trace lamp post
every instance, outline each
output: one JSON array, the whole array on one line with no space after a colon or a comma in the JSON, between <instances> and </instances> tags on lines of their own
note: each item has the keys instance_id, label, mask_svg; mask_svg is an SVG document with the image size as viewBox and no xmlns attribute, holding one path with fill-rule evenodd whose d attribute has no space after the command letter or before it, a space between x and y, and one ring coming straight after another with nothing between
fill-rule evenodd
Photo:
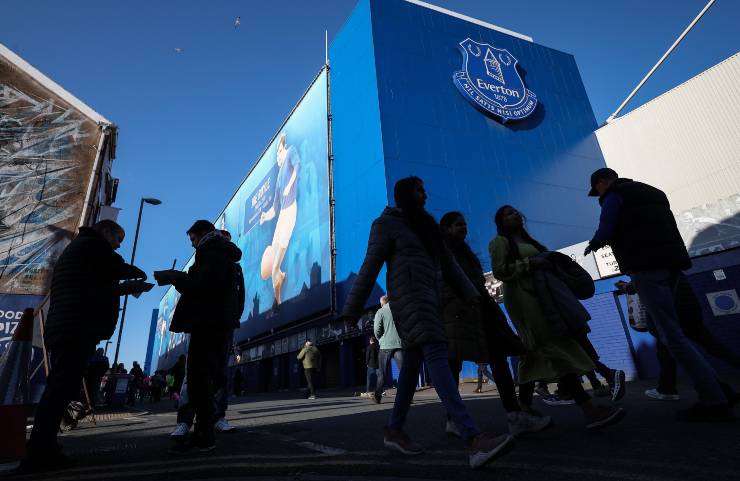
<instances>
[{"instance_id":1,"label":"lamp post","mask_svg":"<svg viewBox=\"0 0 740 481\"><path fill-rule=\"evenodd\" d=\"M134 263L137 246L144 204L158 205L162 202L155 198L141 198L133 246L132 251L130 264L134 266ZM124 298L124 302L121 315L121 319L113 364L114 366L118 364L118 360L124 325L127 306L128 294Z\"/></svg>"}]
</instances>

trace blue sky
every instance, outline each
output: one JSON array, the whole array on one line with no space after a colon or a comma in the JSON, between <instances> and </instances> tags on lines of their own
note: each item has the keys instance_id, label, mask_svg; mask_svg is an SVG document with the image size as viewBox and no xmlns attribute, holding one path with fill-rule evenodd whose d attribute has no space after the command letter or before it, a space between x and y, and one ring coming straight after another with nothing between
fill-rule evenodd
<instances>
[{"instance_id":1,"label":"blue sky","mask_svg":"<svg viewBox=\"0 0 740 481\"><path fill-rule=\"evenodd\" d=\"M325 0L310 2L294 0L197 2L189 0L175 2L153 1L102 2L94 1L42 2L4 0L0 41L121 128L114 174L121 179L116 206L123 209L118 220L130 233L120 253L129 258L140 196L160 197L162 206L146 206L136 263L148 272L171 266L174 257L181 266L193 252L184 232L196 218L215 218L323 63L325 29L331 40L355 5L355 0ZM525 0L503 2L496 0L432 0L435 4L532 36L537 43L574 54L598 122L605 120L707 2L703 0L624 0L616 2ZM719 0L630 105L638 106L739 51L740 2ZM156 307L165 289L159 288L129 303L121 359L128 367L133 360L144 361L152 307ZM236 17L241 16L241 27L232 26Z\"/></svg>"}]
</instances>

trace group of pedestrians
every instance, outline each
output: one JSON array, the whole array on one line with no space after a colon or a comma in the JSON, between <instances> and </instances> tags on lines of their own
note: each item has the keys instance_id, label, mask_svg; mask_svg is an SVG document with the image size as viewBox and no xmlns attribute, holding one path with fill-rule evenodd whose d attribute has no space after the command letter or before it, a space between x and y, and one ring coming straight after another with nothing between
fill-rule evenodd
<instances>
[{"instance_id":1,"label":"group of pedestrians","mask_svg":"<svg viewBox=\"0 0 740 481\"><path fill-rule=\"evenodd\" d=\"M462 212L448 212L438 222L425 208L427 197L423 181L416 176L399 180L394 187L395 207L387 207L372 225L366 255L345 304L342 316L347 323L360 319L383 265L386 269L386 296L374 318L374 337L366 357L369 379L374 372L378 379L370 398L382 403L386 372L392 359L400 370L393 408L382 435L385 447L413 456L425 450L403 431L423 363L446 410L446 431L463 439L469 449L468 462L473 469L484 466L513 447L514 437L548 428L552 419L533 408L534 392L549 393L546 383L557 382L559 400L576 404L583 413L587 430L600 429L619 422L627 412L621 407L593 402L580 381L586 375L597 390L600 384L595 372L605 378L613 402L624 396L624 372L604 366L588 338L588 313L579 301L594 295L594 284L589 275L567 256L550 251L527 231L524 216L512 205L501 206L494 216L497 235L488 246L493 275L503 282L504 305L514 328L486 288L482 264L467 242L467 222ZM660 342L665 379L658 388L663 396L674 396L676 364L687 370L700 398L690 409L677 413L680 419L691 421L728 421L738 397L719 377L691 339L735 363L738 359L700 327L682 320L679 290L688 288L682 273L691 263L664 193L652 186L619 177L612 169L600 169L591 176L591 192L602 205L600 224L585 253L610 245L622 271L632 279L619 289L638 293L649 314L648 326ZM59 258L53 274L45 340L51 354L51 370L39 406L21 470L28 472L67 466L72 463L55 440L64 409L79 391L83 374L98 342L111 336L116 324L120 295L147 290L146 274L114 253L126 235L117 223L103 220L91 228L83 228ZM173 285L181 295L169 330L189 334L187 359L181 358L183 385L174 454L215 450L215 425L225 422L226 362L244 307L244 278L238 263L243 252L209 221L198 220L186 231L196 255L188 272L172 270L155 272L159 285ZM465 406L459 392L459 375L463 360L489 365L507 417L508 433L483 432ZM308 340L297 357L303 364L310 398L315 398L315 381L322 364L320 351ZM516 384L509 368L508 358L518 359ZM194 435L187 435L194 420Z\"/></svg>"},{"instance_id":2,"label":"group of pedestrians","mask_svg":"<svg viewBox=\"0 0 740 481\"><path fill-rule=\"evenodd\" d=\"M510 330L506 317L487 291L480 261L467 243L467 221L461 212L448 212L437 222L425 209L427 197L423 181L416 176L399 180L394 187L395 207L388 207L372 224L366 255L342 312L348 323L359 317L383 265L387 267L386 286L390 301L383 304L398 334L401 365L394 407L384 431L384 446L410 455L424 452L403 430L415 389L416 380L423 361L447 413L446 432L462 437L470 448L469 461L472 468L486 464L512 447L513 436L545 429L552 420L531 407L535 390L550 397L547 382L558 382L558 400L576 404L583 412L587 430L600 429L619 422L627 413L622 407L595 403L584 389L580 377L587 376L596 392L607 392L615 402L623 397L625 388L625 372L605 366L588 338L590 316L579 301L594 296L595 286L589 275L566 255L550 251L527 231L524 217L513 205L500 206L494 217L497 235L488 245L493 275L503 282L504 304L517 333ZM687 288L682 272L692 265L664 193L657 188L619 176L607 167L592 173L590 196L598 197L602 210L599 226L584 255L610 245L623 273L631 276L631 284L620 288L636 290L650 315L649 324L659 343L668 386L660 389L675 391L675 363L681 365L690 375L700 398L693 407L677 413L677 418L689 421L729 421L739 396L721 381L705 357L688 338L686 333L732 363L738 360L703 330L682 328L676 308L681 289ZM463 405L458 389L458 377L463 360L489 364L508 417L509 434L482 433ZM383 362L383 333L377 330L378 313L375 332L380 344L375 401L380 403L387 363ZM510 356L518 356L518 397L506 358ZM604 388L595 373L605 378L609 388ZM373 355L368 354L368 368L374 368Z\"/></svg>"}]
</instances>

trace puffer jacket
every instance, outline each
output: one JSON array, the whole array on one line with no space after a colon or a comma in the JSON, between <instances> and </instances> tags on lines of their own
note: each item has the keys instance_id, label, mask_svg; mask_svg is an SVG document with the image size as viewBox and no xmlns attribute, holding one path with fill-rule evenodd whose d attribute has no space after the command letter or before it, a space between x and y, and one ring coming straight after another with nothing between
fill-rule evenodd
<instances>
[{"instance_id":1,"label":"puffer jacket","mask_svg":"<svg viewBox=\"0 0 740 481\"><path fill-rule=\"evenodd\" d=\"M506 316L487 290L484 272L479 259L467 246L448 238L447 244L461 268L480 294L482 302L479 309L463 301L450 286L446 285L444 290L445 318L445 326L448 339L448 352L450 359L466 360L487 364L493 356L524 355L524 349L521 341L508 324Z\"/></svg>"},{"instance_id":2,"label":"puffer jacket","mask_svg":"<svg viewBox=\"0 0 740 481\"><path fill-rule=\"evenodd\" d=\"M568 256L558 252L546 252L538 255L550 261L553 266L552 270L537 269L533 271L533 279L536 292L543 312L556 331L562 335L569 333L578 333L589 329L587 324L591 317L589 313L579 300L593 297L595 290L595 285L589 274L579 265Z\"/></svg>"},{"instance_id":3,"label":"puffer jacket","mask_svg":"<svg viewBox=\"0 0 740 481\"><path fill-rule=\"evenodd\" d=\"M364 305L374 286L384 262L387 266L386 286L390 301L392 315L404 348L409 348L435 342L447 342L443 321L441 292L443 277L458 290L460 296L467 303L480 296L447 249L443 250L439 259L434 259L425 248L421 240L411 228L399 209L388 207L372 225L366 256L345 303L342 315L355 319L362 314Z\"/></svg>"},{"instance_id":4,"label":"puffer jacket","mask_svg":"<svg viewBox=\"0 0 740 481\"><path fill-rule=\"evenodd\" d=\"M239 327L244 305L245 292L242 270L237 263L241 258L242 252L235 244L217 236L199 245L196 250L194 263L189 269L186 276L174 282L174 287L182 294L175 309L169 331L192 333L219 334Z\"/></svg>"},{"instance_id":5,"label":"puffer jacket","mask_svg":"<svg viewBox=\"0 0 740 481\"><path fill-rule=\"evenodd\" d=\"M116 253L104 237L91 228L81 227L79 234L66 248L59 258L53 271L50 295L50 305L45 327L45 341L48 346L72 344L96 344L100 341L111 337L117 324L121 291L119 287L119 280L146 278L146 274L138 268L125 263L122 257Z\"/></svg>"}]
</instances>

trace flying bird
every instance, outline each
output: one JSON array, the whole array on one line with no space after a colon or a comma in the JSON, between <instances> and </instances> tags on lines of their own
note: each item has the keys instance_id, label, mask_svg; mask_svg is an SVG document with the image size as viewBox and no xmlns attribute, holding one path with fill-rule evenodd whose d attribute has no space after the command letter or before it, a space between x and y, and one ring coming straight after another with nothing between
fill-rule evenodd
<instances>
[{"instance_id":1,"label":"flying bird","mask_svg":"<svg viewBox=\"0 0 740 481\"><path fill-rule=\"evenodd\" d=\"M235 29L239 27L240 27L241 23L240 16L237 16L235 21L234 23L234 27Z\"/></svg>"},{"instance_id":2,"label":"flying bird","mask_svg":"<svg viewBox=\"0 0 740 481\"><path fill-rule=\"evenodd\" d=\"M180 54L185 52L183 48L181 48L178 47L174 49L176 53Z\"/></svg>"}]
</instances>

